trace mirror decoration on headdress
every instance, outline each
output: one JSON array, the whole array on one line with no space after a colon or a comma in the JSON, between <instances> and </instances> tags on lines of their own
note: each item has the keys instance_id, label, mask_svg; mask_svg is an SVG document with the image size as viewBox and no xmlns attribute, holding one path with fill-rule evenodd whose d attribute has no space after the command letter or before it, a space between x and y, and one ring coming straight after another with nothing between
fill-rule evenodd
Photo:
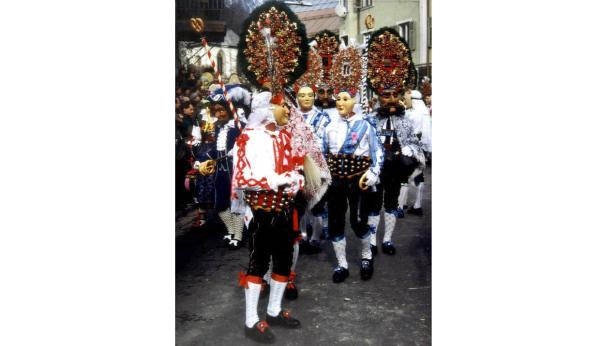
<instances>
[{"instance_id":1,"label":"mirror decoration on headdress","mask_svg":"<svg viewBox=\"0 0 616 346\"><path fill-rule=\"evenodd\" d=\"M342 91L347 91L353 96L355 96L359 88L361 82L362 68L361 57L360 53L356 47L350 46L351 47L341 48L339 52L334 55L332 64L331 75L331 85L334 90L334 95Z\"/></svg>"},{"instance_id":2,"label":"mirror decoration on headdress","mask_svg":"<svg viewBox=\"0 0 616 346\"><path fill-rule=\"evenodd\" d=\"M321 82L329 86L331 82L331 69L333 65L333 58L335 54L339 52L339 36L328 30L323 30L315 34L314 39L316 43L316 48L319 55L321 59L323 68L323 76Z\"/></svg>"},{"instance_id":3,"label":"mirror decoration on headdress","mask_svg":"<svg viewBox=\"0 0 616 346\"><path fill-rule=\"evenodd\" d=\"M389 28L382 28L373 34L368 43L368 65L367 69L368 85L371 89L380 92L386 89L393 89L400 91L406 86L414 86L416 82L416 72L412 60L411 53L405 40L399 35L395 29Z\"/></svg>"}]
</instances>

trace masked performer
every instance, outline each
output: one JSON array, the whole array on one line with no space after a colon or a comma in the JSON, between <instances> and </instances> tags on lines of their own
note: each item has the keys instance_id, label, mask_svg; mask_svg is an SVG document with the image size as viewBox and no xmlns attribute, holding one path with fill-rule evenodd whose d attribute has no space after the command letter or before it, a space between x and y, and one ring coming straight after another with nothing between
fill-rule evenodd
<instances>
[{"instance_id":1,"label":"masked performer","mask_svg":"<svg viewBox=\"0 0 616 346\"><path fill-rule=\"evenodd\" d=\"M422 99L422 95L418 90L413 90L411 93L411 108L407 112L415 128L415 133L422 146L423 153L426 157L431 154L432 149L431 142L431 118L429 109L427 108ZM424 186L424 174L425 165L421 165L415 169L408 182L416 188L416 194L414 204L408 209L408 213L421 216L423 213L421 206Z\"/></svg>"},{"instance_id":2,"label":"masked performer","mask_svg":"<svg viewBox=\"0 0 616 346\"><path fill-rule=\"evenodd\" d=\"M215 210L227 228L227 235L223 238L230 250L239 248L242 239L243 227L242 216L237 213L231 213L230 208L231 179L233 172L232 155L232 151L236 138L240 134L240 130L234 120L228 103L223 94L213 94L208 98L209 102L209 112L213 117L213 123L215 139L215 146L212 153L205 160L195 161L195 168L204 175L212 175L214 179L214 183L209 192L214 203ZM235 105L236 109L240 103L236 101Z\"/></svg>"},{"instance_id":3,"label":"masked performer","mask_svg":"<svg viewBox=\"0 0 616 346\"><path fill-rule=\"evenodd\" d=\"M216 121L210 117L209 109L204 112L206 117L199 122L199 126L194 126L191 138L192 168L187 175L194 186L194 192L198 206L198 212L195 220L192 226L197 228L205 226L207 220L214 214L215 200L215 174L214 176L216 155L216 136L214 122ZM204 163L209 161L207 168Z\"/></svg>"},{"instance_id":4,"label":"masked performer","mask_svg":"<svg viewBox=\"0 0 616 346\"><path fill-rule=\"evenodd\" d=\"M330 117L337 116L335 100L333 93L332 74L333 57L339 50L339 36L328 30L323 30L315 34L314 41L316 44L315 48L322 61L322 67L323 71L321 80L317 83L315 105L319 110L328 113Z\"/></svg>"},{"instance_id":5,"label":"masked performer","mask_svg":"<svg viewBox=\"0 0 616 346\"><path fill-rule=\"evenodd\" d=\"M276 338L268 325L278 325L289 328L300 328L300 322L291 316L289 312L281 309L281 303L290 275L297 217L293 210L294 198L304 185L304 179L301 173L304 158L293 156L290 133L280 128L288 122L289 111L284 102L283 88L299 77L305 68L308 47L304 27L293 12L284 4L271 1L258 7L245 22L240 37L238 63L242 71L252 83L268 90L257 94L253 97L248 123L236 142L236 153L234 157L233 199L241 198L251 208L247 211L250 257L247 275L241 275L240 284L245 287L246 316L245 323L245 336L260 342L273 342ZM266 321L259 321L257 309L263 277L269 267L270 258L273 264Z\"/></svg>"},{"instance_id":6,"label":"masked performer","mask_svg":"<svg viewBox=\"0 0 616 346\"><path fill-rule=\"evenodd\" d=\"M320 143L323 137L325 127L332 121L329 114L314 107L315 101L315 97L316 85L323 80L323 69L322 60L314 46L317 42L312 40L306 72L297 80L294 87L297 98L298 107L294 110L302 116L305 121L310 127L311 132ZM303 215L300 225L302 229L302 234L304 238L299 245L302 253L312 254L320 252L320 237L323 230L327 235L327 215L325 205L327 197L323 196L331 179L326 163L320 171L322 173L321 178L328 183L322 186L323 190L320 192L321 198L315 206ZM322 156L319 146L317 155ZM309 237L309 241L303 240Z\"/></svg>"},{"instance_id":7,"label":"masked performer","mask_svg":"<svg viewBox=\"0 0 616 346\"><path fill-rule=\"evenodd\" d=\"M382 28L374 33L368 43L368 86L378 95L379 107L372 115L377 121L380 140L383 146L385 158L380 178L380 182L377 186L378 206L383 205L385 210L384 217L384 233L382 245L383 252L391 255L395 254L395 247L391 239L395 227L397 216L398 200L401 184L405 183L411 173L418 163L425 161L420 145L415 136L412 124L405 114L405 108L400 99L405 86L411 82L413 68L410 51L405 41L398 35L396 30L389 28Z\"/></svg>"},{"instance_id":8,"label":"masked performer","mask_svg":"<svg viewBox=\"0 0 616 346\"><path fill-rule=\"evenodd\" d=\"M361 57L354 47L339 50L334 57L332 72L332 79L335 86L337 117L326 127L323 142L323 151L326 156L332 177L332 184L328 192L329 224L329 233L338 263L333 274L333 282L338 283L342 282L349 276L348 265L346 258L345 217L348 205L350 213L349 221L352 229L361 242L361 256L360 275L363 280L370 280L373 272L373 263L369 240L370 233L367 223L368 201L365 189L377 183L383 159L381 146L378 140L375 129L362 115L360 107L355 107L355 98L361 78Z\"/></svg>"}]
</instances>

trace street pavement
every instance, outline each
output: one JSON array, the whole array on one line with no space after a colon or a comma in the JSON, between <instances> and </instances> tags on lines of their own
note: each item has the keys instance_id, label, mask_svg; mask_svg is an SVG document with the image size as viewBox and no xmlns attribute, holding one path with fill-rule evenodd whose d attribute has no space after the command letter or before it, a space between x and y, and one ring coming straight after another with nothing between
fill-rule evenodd
<instances>
[{"instance_id":1,"label":"street pavement","mask_svg":"<svg viewBox=\"0 0 616 346\"><path fill-rule=\"evenodd\" d=\"M423 216L408 215L398 220L393 237L398 252L393 256L383 254L379 246L383 234L382 221L378 231L379 252L374 261L375 271L371 281L362 281L359 276L360 242L347 225L347 258L350 274L344 283L334 284L331 277L337 262L330 242L322 242L323 252L312 255L301 254L296 268L299 297L293 301L283 300L282 307L290 309L293 315L301 321L302 329L290 330L272 327L279 345L431 345L431 176L428 168L423 199ZM190 230L190 226L195 212L176 221L176 345L257 345L244 337L244 289L238 286L238 272L247 270L248 254L246 246L234 251L228 250L222 243L223 229L221 224L211 224L200 230ZM259 303L259 316L264 320L268 297L263 295ZM410 192L414 198L415 189L411 187Z\"/></svg>"}]
</instances>

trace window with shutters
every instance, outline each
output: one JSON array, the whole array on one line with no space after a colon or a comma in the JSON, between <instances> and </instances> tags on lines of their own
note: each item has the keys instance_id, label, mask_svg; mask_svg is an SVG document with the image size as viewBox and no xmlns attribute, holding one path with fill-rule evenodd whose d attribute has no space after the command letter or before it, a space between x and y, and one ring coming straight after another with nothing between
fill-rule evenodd
<instances>
[{"instance_id":1,"label":"window with shutters","mask_svg":"<svg viewBox=\"0 0 616 346\"><path fill-rule=\"evenodd\" d=\"M398 25L400 37L401 36L408 43L409 47L411 50L415 50L415 43L414 26L412 21L408 22L401 23Z\"/></svg>"},{"instance_id":2,"label":"window with shutters","mask_svg":"<svg viewBox=\"0 0 616 346\"><path fill-rule=\"evenodd\" d=\"M361 6L362 8L367 7L369 7L373 5L373 1L371 0L362 0L361 2Z\"/></svg>"}]
</instances>

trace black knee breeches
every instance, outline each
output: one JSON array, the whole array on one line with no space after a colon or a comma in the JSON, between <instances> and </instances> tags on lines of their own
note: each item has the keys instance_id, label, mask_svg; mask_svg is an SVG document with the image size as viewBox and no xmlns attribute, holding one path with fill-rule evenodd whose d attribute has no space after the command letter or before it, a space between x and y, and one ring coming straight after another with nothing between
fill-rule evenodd
<instances>
[{"instance_id":1,"label":"black knee breeches","mask_svg":"<svg viewBox=\"0 0 616 346\"><path fill-rule=\"evenodd\" d=\"M284 276L289 276L292 262L293 247L293 243L295 235L293 228L292 210L288 209L280 212L266 212L262 210L253 210L253 218L250 223L248 228L249 236L249 244L250 258L249 262L248 275L263 277L269 267L270 256L273 262L273 273Z\"/></svg>"},{"instance_id":2,"label":"black knee breeches","mask_svg":"<svg viewBox=\"0 0 616 346\"><path fill-rule=\"evenodd\" d=\"M369 228L367 224L368 216L368 194L360 189L358 184L359 176L352 179L333 179L333 180L328 192L328 207L329 235L332 241L336 241L344 238L345 220L347 205L349 206L350 213L350 225L356 235L360 238L366 238L369 234Z\"/></svg>"}]
</instances>

